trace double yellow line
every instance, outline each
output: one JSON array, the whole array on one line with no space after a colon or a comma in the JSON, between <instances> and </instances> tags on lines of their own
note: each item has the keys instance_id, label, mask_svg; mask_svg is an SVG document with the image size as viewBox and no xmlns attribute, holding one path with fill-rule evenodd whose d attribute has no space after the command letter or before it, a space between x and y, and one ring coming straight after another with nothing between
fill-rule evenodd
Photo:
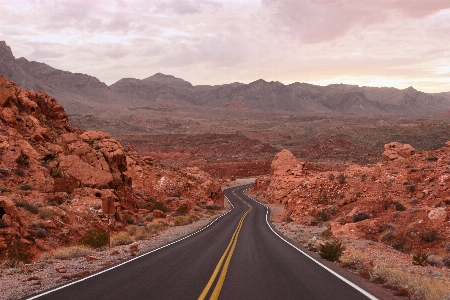
<instances>
[{"instance_id":1,"label":"double yellow line","mask_svg":"<svg viewBox=\"0 0 450 300\"><path fill-rule=\"evenodd\" d=\"M218 299L221 290L223 285L232 256L236 245L241 228L245 218L252 209L250 205L246 202L233 191L233 194L248 206L249 208L244 214L241 218L237 227L234 232L230 241L228 245L218 263L212 275L200 296L199 296L198 300L202 300L205 299L211 288L220 270L221 270L219 278L211 295L210 299L214 300Z\"/></svg>"}]
</instances>

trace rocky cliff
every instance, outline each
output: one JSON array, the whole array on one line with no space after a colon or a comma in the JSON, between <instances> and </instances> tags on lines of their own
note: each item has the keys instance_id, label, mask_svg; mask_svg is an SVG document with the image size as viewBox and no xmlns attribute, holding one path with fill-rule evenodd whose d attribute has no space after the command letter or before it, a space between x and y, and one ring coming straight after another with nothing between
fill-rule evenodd
<instances>
[{"instance_id":1,"label":"rocky cliff","mask_svg":"<svg viewBox=\"0 0 450 300\"><path fill-rule=\"evenodd\" d=\"M362 238L385 243L400 251L407 253L421 251L429 253L437 253L444 250L450 242L450 227L449 222L450 200L450 141L445 146L435 151L415 151L413 147L407 144L393 143L385 145L384 161L377 164L364 166L352 165L343 172L321 172L308 170L287 150L278 153L271 165L271 175L258 178L253 189L271 202L283 203L285 208L284 221L307 225L328 224L329 228L336 237Z\"/></svg>"},{"instance_id":2,"label":"rocky cliff","mask_svg":"<svg viewBox=\"0 0 450 300\"><path fill-rule=\"evenodd\" d=\"M138 223L143 226L152 220L153 216L164 217L162 212L155 215L152 211L156 203L170 212L181 207L188 211L194 208L198 210L206 207L211 209L223 207L223 196L220 185L211 179L209 175L195 168L183 169L162 164L150 157L142 156L131 147L125 149L105 131L83 131L71 127L63 107L53 98L41 91L24 90L8 79L0 75L0 258L6 258L9 248L23 249L24 260L35 260L41 251L50 251L57 247L75 242L88 230L94 228L106 228L106 215L102 213L102 201L114 199L114 212L113 219L116 231L130 224Z\"/></svg>"}]
</instances>

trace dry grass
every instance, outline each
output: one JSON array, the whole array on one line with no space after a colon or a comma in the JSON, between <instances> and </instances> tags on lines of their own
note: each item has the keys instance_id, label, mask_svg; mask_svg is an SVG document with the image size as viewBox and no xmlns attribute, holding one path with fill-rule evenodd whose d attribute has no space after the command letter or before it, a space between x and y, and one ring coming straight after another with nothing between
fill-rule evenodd
<instances>
[{"instance_id":1,"label":"dry grass","mask_svg":"<svg viewBox=\"0 0 450 300\"><path fill-rule=\"evenodd\" d=\"M174 221L174 225L176 226L180 226L187 225L199 220L199 217L196 215L191 215L189 216L183 216L177 217Z\"/></svg>"},{"instance_id":2,"label":"dry grass","mask_svg":"<svg viewBox=\"0 0 450 300\"><path fill-rule=\"evenodd\" d=\"M111 236L111 246L129 245L135 241L135 238L129 233L125 231L122 231L115 235Z\"/></svg>"},{"instance_id":3,"label":"dry grass","mask_svg":"<svg viewBox=\"0 0 450 300\"><path fill-rule=\"evenodd\" d=\"M382 283L386 286L397 289L406 289L411 299L422 299L433 300L450 299L450 279L446 278L434 278L430 276L408 272L408 270L395 269L386 267L378 267L372 273L370 279L375 282Z\"/></svg>"},{"instance_id":4,"label":"dry grass","mask_svg":"<svg viewBox=\"0 0 450 300\"><path fill-rule=\"evenodd\" d=\"M53 256L55 259L59 259L63 260L75 258L82 257L89 255L92 255L94 252L93 248L83 245L74 245L72 246L62 247L57 249L54 253Z\"/></svg>"}]
</instances>

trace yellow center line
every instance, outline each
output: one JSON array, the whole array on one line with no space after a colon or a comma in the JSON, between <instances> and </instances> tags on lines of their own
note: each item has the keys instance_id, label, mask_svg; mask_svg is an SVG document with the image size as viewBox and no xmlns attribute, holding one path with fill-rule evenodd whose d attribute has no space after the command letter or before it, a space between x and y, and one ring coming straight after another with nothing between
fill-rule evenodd
<instances>
[{"instance_id":1,"label":"yellow center line","mask_svg":"<svg viewBox=\"0 0 450 300\"><path fill-rule=\"evenodd\" d=\"M241 218L237 227L234 232L230 241L228 245L215 268L212 275L204 289L198 299L200 300L204 300L212 286L221 268L222 268L218 281L211 295L210 299L218 299L221 290L223 285L231 258L234 252L235 247L237 243L237 240L245 218L252 209L250 205L246 202L233 191L233 194L248 206L249 208L244 214ZM226 257L225 265L222 264Z\"/></svg>"}]
</instances>

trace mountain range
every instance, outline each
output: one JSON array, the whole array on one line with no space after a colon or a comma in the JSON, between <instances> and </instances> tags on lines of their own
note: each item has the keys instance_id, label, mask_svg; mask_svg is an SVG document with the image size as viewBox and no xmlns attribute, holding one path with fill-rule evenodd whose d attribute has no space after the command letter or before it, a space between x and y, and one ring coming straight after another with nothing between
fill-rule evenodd
<instances>
[{"instance_id":1,"label":"mountain range","mask_svg":"<svg viewBox=\"0 0 450 300\"><path fill-rule=\"evenodd\" d=\"M405 89L370 87L361 87L356 85L336 84L321 86L304 83L283 84L279 82L268 82L261 79L247 84L235 83L211 86L203 85L195 86L182 79L159 73L144 79L124 78L109 86L95 77L84 74L58 70L46 64L28 60L23 57L16 59L10 48L4 41L0 41L0 73L9 78L25 89L42 90L60 101L69 114L85 114L86 110L109 107L114 108L138 106L189 107L199 106L208 107L220 107L267 111L283 111L295 113L320 114L347 113L359 115L380 115L424 117L445 114L450 108L450 92L433 94L421 92L411 87Z\"/></svg>"}]
</instances>

